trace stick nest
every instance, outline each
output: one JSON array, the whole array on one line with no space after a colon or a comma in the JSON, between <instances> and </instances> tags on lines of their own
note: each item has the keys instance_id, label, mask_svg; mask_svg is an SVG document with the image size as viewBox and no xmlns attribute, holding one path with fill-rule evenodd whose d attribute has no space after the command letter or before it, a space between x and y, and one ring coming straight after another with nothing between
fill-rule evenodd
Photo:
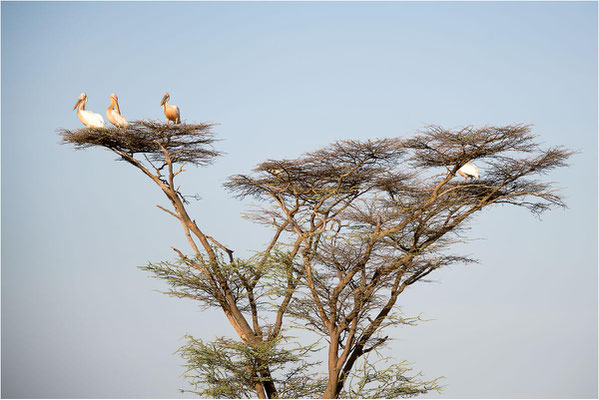
<instances>
[{"instance_id":1,"label":"stick nest","mask_svg":"<svg viewBox=\"0 0 599 400\"><path fill-rule=\"evenodd\" d=\"M164 161L164 153L168 152L172 162L177 163L187 162L196 165L204 165L208 164L221 153L215 150L212 145L216 141L211 130L213 123L188 124L169 125L160 122L144 120L145 121L132 121L130 127L126 128L113 127L107 128L84 128L73 130L59 129L58 133L63 137L63 144L73 144L76 149L84 149L96 146L103 147L113 151L118 154L132 156L138 154L142 154L152 161Z\"/></svg>"}]
</instances>

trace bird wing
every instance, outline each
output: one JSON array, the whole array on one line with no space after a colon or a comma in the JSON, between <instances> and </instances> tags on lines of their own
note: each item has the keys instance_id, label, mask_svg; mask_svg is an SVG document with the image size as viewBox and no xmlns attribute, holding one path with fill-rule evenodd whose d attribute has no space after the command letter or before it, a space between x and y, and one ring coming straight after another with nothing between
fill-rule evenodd
<instances>
[{"instance_id":1,"label":"bird wing","mask_svg":"<svg viewBox=\"0 0 599 400\"><path fill-rule=\"evenodd\" d=\"M109 121L112 117L111 123L118 127L125 127L129 126L129 124L125 117L124 117L119 113L115 110L111 110L110 112L110 116Z\"/></svg>"},{"instance_id":2,"label":"bird wing","mask_svg":"<svg viewBox=\"0 0 599 400\"><path fill-rule=\"evenodd\" d=\"M105 124L103 119L101 115L93 112L87 111L82 110L81 113L86 122L88 127L105 128Z\"/></svg>"},{"instance_id":3,"label":"bird wing","mask_svg":"<svg viewBox=\"0 0 599 400\"><path fill-rule=\"evenodd\" d=\"M179 108L173 105L169 105L165 108L164 113L167 118L168 119L173 120L177 120L179 117Z\"/></svg>"},{"instance_id":4,"label":"bird wing","mask_svg":"<svg viewBox=\"0 0 599 400\"><path fill-rule=\"evenodd\" d=\"M125 127L129 126L129 124L125 117L120 114L118 114L115 118L120 127Z\"/></svg>"},{"instance_id":5,"label":"bird wing","mask_svg":"<svg viewBox=\"0 0 599 400\"><path fill-rule=\"evenodd\" d=\"M478 178L479 176L479 171L476 165L472 164L471 164L473 168L473 175Z\"/></svg>"},{"instance_id":6,"label":"bird wing","mask_svg":"<svg viewBox=\"0 0 599 400\"><path fill-rule=\"evenodd\" d=\"M468 163L464 165L457 171L460 171L465 174L469 176L479 177L478 169L475 165L471 163Z\"/></svg>"}]
</instances>

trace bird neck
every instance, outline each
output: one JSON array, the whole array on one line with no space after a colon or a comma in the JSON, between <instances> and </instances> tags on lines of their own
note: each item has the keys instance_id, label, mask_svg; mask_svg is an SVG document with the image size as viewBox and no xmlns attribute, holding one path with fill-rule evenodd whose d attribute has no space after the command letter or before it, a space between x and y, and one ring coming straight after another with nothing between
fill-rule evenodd
<instances>
[{"instance_id":1,"label":"bird neck","mask_svg":"<svg viewBox=\"0 0 599 400\"><path fill-rule=\"evenodd\" d=\"M81 115L82 111L85 111L85 104L86 103L82 102L79 105L78 109L77 107L77 114L81 120Z\"/></svg>"},{"instance_id":2,"label":"bird neck","mask_svg":"<svg viewBox=\"0 0 599 400\"><path fill-rule=\"evenodd\" d=\"M116 110L118 114L120 114L120 110L119 106L117 102L111 99L111 103L107 111Z\"/></svg>"}]
</instances>

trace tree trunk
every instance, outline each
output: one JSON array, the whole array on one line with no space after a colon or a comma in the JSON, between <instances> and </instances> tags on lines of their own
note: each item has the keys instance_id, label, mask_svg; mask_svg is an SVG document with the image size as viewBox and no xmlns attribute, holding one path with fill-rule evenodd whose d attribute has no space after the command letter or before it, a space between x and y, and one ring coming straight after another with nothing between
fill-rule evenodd
<instances>
[{"instance_id":1,"label":"tree trunk","mask_svg":"<svg viewBox=\"0 0 599 400\"><path fill-rule=\"evenodd\" d=\"M334 331L330 335L330 339L328 359L328 381L326 389L323 394L322 398L337 398L338 394L338 379L340 370L337 366L338 356L337 351L338 353L339 338L338 334Z\"/></svg>"},{"instance_id":2,"label":"tree trunk","mask_svg":"<svg viewBox=\"0 0 599 400\"><path fill-rule=\"evenodd\" d=\"M326 399L332 399L337 398L337 384L336 380L329 380L327 387L321 398Z\"/></svg>"}]
</instances>

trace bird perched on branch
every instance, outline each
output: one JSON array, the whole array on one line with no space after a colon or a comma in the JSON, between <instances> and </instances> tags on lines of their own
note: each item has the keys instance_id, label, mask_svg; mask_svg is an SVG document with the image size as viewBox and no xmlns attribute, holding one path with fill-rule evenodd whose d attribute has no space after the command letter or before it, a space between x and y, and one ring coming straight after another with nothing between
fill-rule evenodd
<instances>
[{"instance_id":1,"label":"bird perched on branch","mask_svg":"<svg viewBox=\"0 0 599 400\"><path fill-rule=\"evenodd\" d=\"M125 118L120 112L120 110L118 102L118 98L115 94L111 94L110 97L111 104L107 109L106 114L109 122L118 127L122 128L129 127L129 123Z\"/></svg>"},{"instance_id":2,"label":"bird perched on branch","mask_svg":"<svg viewBox=\"0 0 599 400\"><path fill-rule=\"evenodd\" d=\"M466 183L469 176L471 179L475 178L479 179L479 172L477 166L470 162L468 162L460 168L457 172L459 174L465 178Z\"/></svg>"},{"instance_id":3,"label":"bird perched on branch","mask_svg":"<svg viewBox=\"0 0 599 400\"><path fill-rule=\"evenodd\" d=\"M168 100L170 99L170 94L166 91L161 101L160 105L163 105L164 113L167 119L167 123L172 120L174 124L180 124L180 114L178 106L168 104Z\"/></svg>"},{"instance_id":4,"label":"bird perched on branch","mask_svg":"<svg viewBox=\"0 0 599 400\"><path fill-rule=\"evenodd\" d=\"M104 128L106 127L103 119L101 115L84 109L87 101L87 96L84 91L79 97L77 102L72 110L78 109L77 115L82 123L89 128Z\"/></svg>"}]
</instances>

